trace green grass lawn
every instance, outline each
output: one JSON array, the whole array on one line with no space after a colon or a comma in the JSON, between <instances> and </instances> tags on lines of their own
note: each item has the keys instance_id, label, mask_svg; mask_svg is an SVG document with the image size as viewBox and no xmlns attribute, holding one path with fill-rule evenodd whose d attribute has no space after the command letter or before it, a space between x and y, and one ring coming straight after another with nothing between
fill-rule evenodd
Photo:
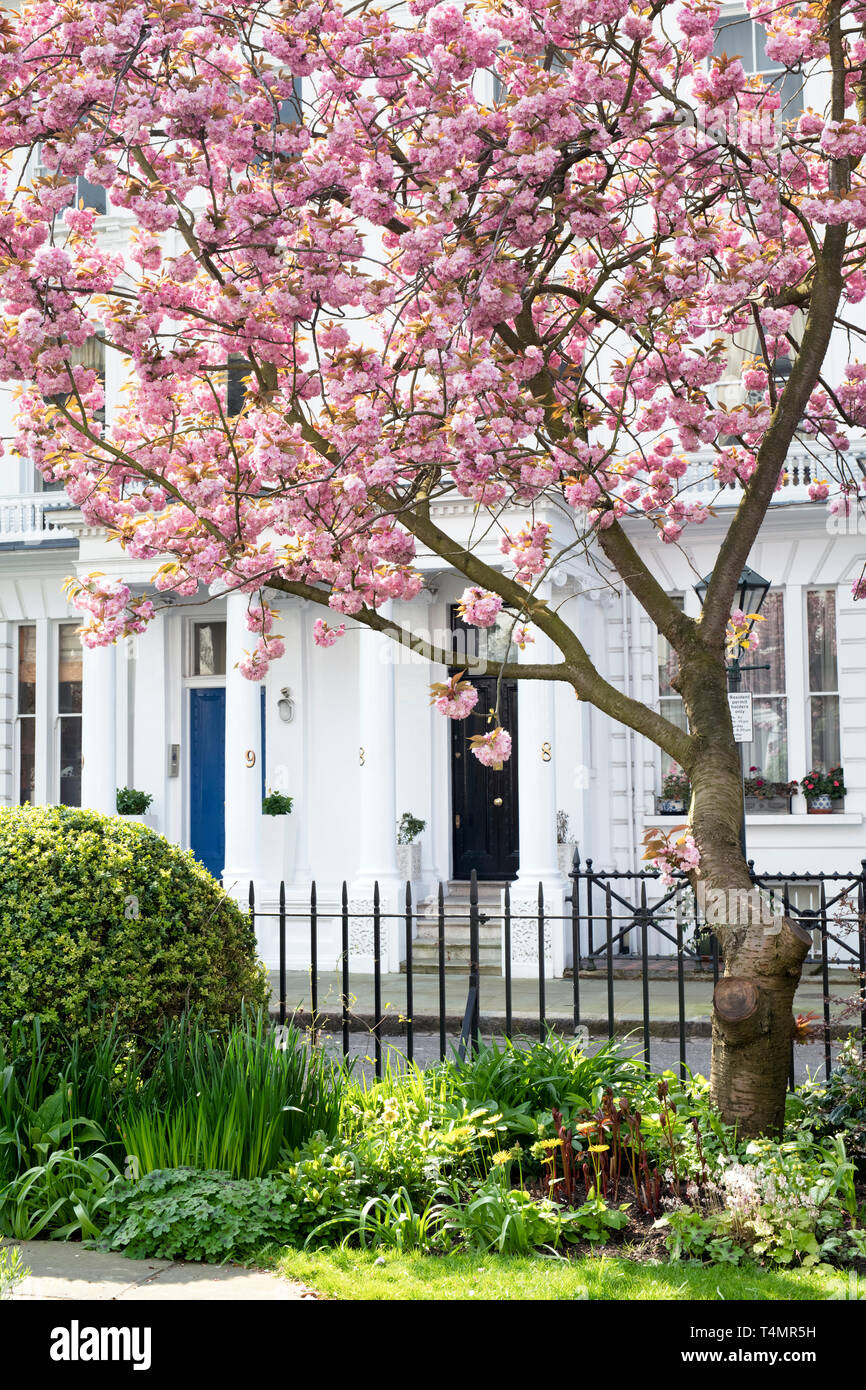
<instances>
[{"instance_id":1,"label":"green grass lawn","mask_svg":"<svg viewBox=\"0 0 866 1390\"><path fill-rule=\"evenodd\" d=\"M334 1249L314 1252L285 1250L276 1264L280 1271L321 1293L342 1300L570 1300L579 1299L649 1301L704 1300L824 1300L845 1295L849 1276L826 1268L768 1272L753 1266L744 1267L646 1263L597 1255L571 1260L553 1258L458 1254L438 1257L387 1252Z\"/></svg>"}]
</instances>

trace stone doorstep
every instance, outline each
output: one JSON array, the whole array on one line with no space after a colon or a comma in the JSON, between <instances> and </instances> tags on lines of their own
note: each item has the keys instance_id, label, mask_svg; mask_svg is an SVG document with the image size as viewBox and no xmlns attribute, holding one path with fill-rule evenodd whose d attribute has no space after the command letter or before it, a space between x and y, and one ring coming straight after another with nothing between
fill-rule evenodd
<instances>
[{"instance_id":1,"label":"stone doorstep","mask_svg":"<svg viewBox=\"0 0 866 1390\"><path fill-rule=\"evenodd\" d=\"M470 937L470 927L468 919L458 919L447 923L444 934L446 945L468 944ZM501 948L502 930L500 925L480 924L478 930L479 944ZM419 923L417 936L413 937L413 945L421 942L434 945L438 944L438 928L436 924L427 922L422 919Z\"/></svg>"}]
</instances>

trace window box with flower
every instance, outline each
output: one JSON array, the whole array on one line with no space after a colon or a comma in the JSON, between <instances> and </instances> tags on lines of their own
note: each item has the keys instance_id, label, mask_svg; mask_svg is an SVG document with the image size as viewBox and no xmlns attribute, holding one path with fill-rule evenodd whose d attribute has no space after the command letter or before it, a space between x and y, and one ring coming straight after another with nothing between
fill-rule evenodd
<instances>
[{"instance_id":1,"label":"window box with flower","mask_svg":"<svg viewBox=\"0 0 866 1390\"><path fill-rule=\"evenodd\" d=\"M792 798L798 788L797 781L781 782L762 777L760 767L752 766L744 780L745 809L748 814L790 813L792 808Z\"/></svg>"},{"instance_id":2,"label":"window box with flower","mask_svg":"<svg viewBox=\"0 0 866 1390\"><path fill-rule=\"evenodd\" d=\"M835 765L826 772L822 769L813 769L802 778L801 787L807 802L807 810L809 814L830 814L844 810L844 799L846 792L843 768Z\"/></svg>"}]
</instances>

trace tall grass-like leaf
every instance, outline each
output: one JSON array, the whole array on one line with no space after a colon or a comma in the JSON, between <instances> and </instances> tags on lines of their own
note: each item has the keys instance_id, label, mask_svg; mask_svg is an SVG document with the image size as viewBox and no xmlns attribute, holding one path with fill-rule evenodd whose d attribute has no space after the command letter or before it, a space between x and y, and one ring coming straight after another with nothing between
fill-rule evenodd
<instances>
[{"instance_id":1,"label":"tall grass-like leaf","mask_svg":"<svg viewBox=\"0 0 866 1390\"><path fill-rule=\"evenodd\" d=\"M153 1069L133 1100L127 1100L119 1125L127 1153L135 1156L140 1174L169 1166L224 1170L236 1177L252 1178L265 1175L278 1165L282 1150L297 1150L318 1130L333 1138L339 1125L343 1073L305 1040L299 1029L288 1027L277 1042L269 1022L261 1014L245 1017L228 1034L215 1034L188 1017L168 1027L154 1049Z\"/></svg>"}]
</instances>

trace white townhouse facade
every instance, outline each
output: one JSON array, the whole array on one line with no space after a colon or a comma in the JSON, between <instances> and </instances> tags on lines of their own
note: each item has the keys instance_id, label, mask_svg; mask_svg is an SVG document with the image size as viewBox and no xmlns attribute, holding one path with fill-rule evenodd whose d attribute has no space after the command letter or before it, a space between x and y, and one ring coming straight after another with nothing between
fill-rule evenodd
<instances>
[{"instance_id":1,"label":"white townhouse facade","mask_svg":"<svg viewBox=\"0 0 866 1390\"><path fill-rule=\"evenodd\" d=\"M481 642L490 673L478 676L478 714L463 722L448 721L431 708L428 687L448 674L349 620L345 637L326 651L313 644L314 605L273 594L286 649L260 686L243 679L234 663L253 640L244 622L246 595L205 592L188 599L158 596L159 612L144 634L112 647L83 650L76 635L80 615L65 604L63 578L99 570L149 592L150 570L126 557L9 447L0 462L0 806L33 803L80 805L113 814L117 788L132 787L152 796L148 819L157 830L192 852L243 901L253 879L261 905L273 906L282 880L289 907L302 912L315 879L322 913L336 910L345 879L353 912L352 955L362 968L372 951L369 909L375 880L393 911L405 891L397 857L396 822L405 811L425 822L413 887L416 902L432 899L440 881L457 902L473 869L491 892L510 879L516 911L529 917L541 881L549 911L564 912L569 887L559 837L603 870L639 870L645 828L660 821L656 803L667 762L645 739L575 699L572 689L543 682L505 682L500 713L516 744L502 771L481 767L467 745L494 699L495 660L504 655L505 624L481 634L462 625L454 610L467 581L431 554L418 556L425 587L394 615L453 651L453 670L465 665L466 641ZM854 604L850 589L866 562L866 518L834 519L806 490L823 473L813 445L799 439L749 564L770 582L754 672L744 674L742 687L753 692L755 739L744 747L744 764L772 781L800 780L811 767L842 765L848 790L841 810L812 816L798 794L788 810L747 815L748 852L763 872L856 871L866 849L866 608ZM666 645L627 590L585 559L573 558L553 569L546 594L580 636L600 671L619 688L681 720ZM715 483L708 458L696 456L684 481L691 497L714 504L707 523L687 528L679 545L660 545L650 527L632 526L633 539L658 580L692 614L699 610L694 583L709 572L740 490ZM105 191L82 183L77 195L95 201L105 242L124 248L130 220L106 204ZM437 520L457 536L470 536L474 506L457 498L437 504ZM534 927L515 923L515 971L537 969ZM108 421L122 385L114 353L102 362L96 342L88 346L104 375ZM568 933L551 929L547 969L558 975L569 962ZM742 50L761 71L751 21L726 14ZM295 798L290 816L263 816L262 796L273 789ZM401 953L396 924L386 933L385 965L396 969ZM0 434L12 435L13 398L0 391ZM306 928L291 939L289 964L306 964ZM260 938L263 956L274 964L274 931L266 925ZM544 638L518 658L544 660ZM487 561L504 562L491 536ZM557 535L563 519L552 509L547 519ZM866 440L856 462L866 479Z\"/></svg>"}]
</instances>

